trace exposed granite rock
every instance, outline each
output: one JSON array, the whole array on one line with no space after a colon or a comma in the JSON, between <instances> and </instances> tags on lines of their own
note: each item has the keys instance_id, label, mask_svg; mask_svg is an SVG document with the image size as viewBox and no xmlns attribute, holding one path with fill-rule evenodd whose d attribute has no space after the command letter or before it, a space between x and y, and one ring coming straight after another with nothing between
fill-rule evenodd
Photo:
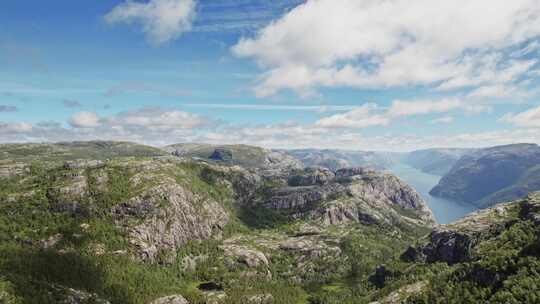
<instances>
[{"instance_id":1,"label":"exposed granite rock","mask_svg":"<svg viewBox=\"0 0 540 304\"><path fill-rule=\"evenodd\" d=\"M11 178L16 176L20 176L29 172L29 167L27 164L21 163L12 163L8 164L0 164L0 178Z\"/></svg>"},{"instance_id":2,"label":"exposed granite rock","mask_svg":"<svg viewBox=\"0 0 540 304\"><path fill-rule=\"evenodd\" d=\"M219 203L191 192L176 184L164 184L156 187L113 208L112 212L118 221L128 226L130 240L132 244L136 246L142 259L147 261L156 262L160 253L167 252L175 254L175 250L190 240L201 240L221 236L222 230L229 220L229 215ZM140 224L133 226L129 225L134 217L141 220Z\"/></svg>"},{"instance_id":3,"label":"exposed granite rock","mask_svg":"<svg viewBox=\"0 0 540 304\"><path fill-rule=\"evenodd\" d=\"M274 303L274 297L271 295L273 294L256 294L258 295L246 296L245 301L248 304L270 304Z\"/></svg>"},{"instance_id":4,"label":"exposed granite rock","mask_svg":"<svg viewBox=\"0 0 540 304\"><path fill-rule=\"evenodd\" d=\"M419 225L432 225L434 221L433 214L416 191L394 175L363 168L348 168L339 170L334 174L327 170L319 169L304 170L299 174L292 175L289 179L289 185L299 185L274 189L268 195L262 206L271 209L285 211L292 214L296 217L307 216L311 218L320 218L325 225L332 225L353 222L362 222L370 224L383 221L389 223L394 223L397 218L406 216L397 213L393 207L412 210L417 218L406 219Z\"/></svg>"},{"instance_id":5,"label":"exposed granite rock","mask_svg":"<svg viewBox=\"0 0 540 304\"><path fill-rule=\"evenodd\" d=\"M64 164L64 168L67 169L85 169L89 168L90 169L103 167L105 164L103 161L99 160L87 160L81 159L83 160L66 161Z\"/></svg>"},{"instance_id":6,"label":"exposed granite rock","mask_svg":"<svg viewBox=\"0 0 540 304\"><path fill-rule=\"evenodd\" d=\"M46 239L40 241L41 248L45 249L49 249L55 246L63 239L63 235L59 233L54 235L53 235Z\"/></svg>"},{"instance_id":7,"label":"exposed granite rock","mask_svg":"<svg viewBox=\"0 0 540 304\"><path fill-rule=\"evenodd\" d=\"M77 290L72 288L65 288L67 289L62 288L61 292L65 294L65 298L59 302L65 304L110 304L110 302L106 300L102 299L96 294L86 292L81 290ZM59 289L61 288L56 288Z\"/></svg>"},{"instance_id":8,"label":"exposed granite rock","mask_svg":"<svg viewBox=\"0 0 540 304\"><path fill-rule=\"evenodd\" d=\"M367 206L361 201L357 201L353 199L349 199L347 200L342 200L330 202L315 210L310 213L309 217L316 220L320 220L322 224L326 226L331 225L337 225L351 223L373 224L381 222L384 222L384 215Z\"/></svg>"},{"instance_id":9,"label":"exposed granite rock","mask_svg":"<svg viewBox=\"0 0 540 304\"><path fill-rule=\"evenodd\" d=\"M434 223L434 217L430 209L420 196L414 189L394 175L387 173L372 171L364 171L364 175L359 175L353 176L354 181L349 188L350 193L356 197L360 197L365 200L375 202L383 202L390 206L394 205L406 209L414 210L417 216L426 223L430 224Z\"/></svg>"},{"instance_id":10,"label":"exposed granite rock","mask_svg":"<svg viewBox=\"0 0 540 304\"><path fill-rule=\"evenodd\" d=\"M498 234L503 228L508 218L510 210L516 205L512 203L504 203L491 208L477 211L453 223L436 227L430 234L426 244L416 247L409 247L401 258L407 261L427 262L429 263L438 262L444 262L452 264L469 261L473 256L474 247L487 235Z\"/></svg>"},{"instance_id":11,"label":"exposed granite rock","mask_svg":"<svg viewBox=\"0 0 540 304\"><path fill-rule=\"evenodd\" d=\"M408 298L414 295L419 294L427 288L428 282L426 281L421 281L416 283L404 286L393 292L384 298L378 301L372 302L369 304L398 304L405 303Z\"/></svg>"},{"instance_id":12,"label":"exposed granite rock","mask_svg":"<svg viewBox=\"0 0 540 304\"><path fill-rule=\"evenodd\" d=\"M172 295L170 296L163 297L155 300L148 304L189 304L189 303L183 296L179 295Z\"/></svg>"},{"instance_id":13,"label":"exposed granite rock","mask_svg":"<svg viewBox=\"0 0 540 304\"><path fill-rule=\"evenodd\" d=\"M182 259L181 264L183 271L192 272L196 270L198 265L202 262L203 262L209 259L207 255L203 255L193 256L189 255L191 256L186 256Z\"/></svg>"},{"instance_id":14,"label":"exposed granite rock","mask_svg":"<svg viewBox=\"0 0 540 304\"><path fill-rule=\"evenodd\" d=\"M336 178L343 178L355 176L360 176L368 174L373 174L379 172L372 169L361 167L353 167L351 168L343 168L336 171L335 174Z\"/></svg>"},{"instance_id":15,"label":"exposed granite rock","mask_svg":"<svg viewBox=\"0 0 540 304\"><path fill-rule=\"evenodd\" d=\"M288 182L289 186L295 187L300 186L308 186L317 185L321 186L329 183L334 180L335 176L334 172L324 168L308 168L301 171L296 172L288 178Z\"/></svg>"},{"instance_id":16,"label":"exposed granite rock","mask_svg":"<svg viewBox=\"0 0 540 304\"><path fill-rule=\"evenodd\" d=\"M267 257L260 251L240 246L232 245L228 245L221 247L225 250L225 255L231 257L235 258L237 261L245 264L249 267L254 268L261 266L268 266L269 264Z\"/></svg>"},{"instance_id":17,"label":"exposed granite rock","mask_svg":"<svg viewBox=\"0 0 540 304\"><path fill-rule=\"evenodd\" d=\"M279 189L272 193L271 197L265 201L263 205L269 209L280 210L301 210L312 209L317 204L327 200L331 200L337 198L338 196L346 193L345 188L341 185L335 183L319 187L318 186L298 187L291 187Z\"/></svg>"},{"instance_id":18,"label":"exposed granite rock","mask_svg":"<svg viewBox=\"0 0 540 304\"><path fill-rule=\"evenodd\" d=\"M536 192L530 194L527 199L523 201L522 205L521 214L520 214L522 218L533 221L536 225L540 225L540 192Z\"/></svg>"},{"instance_id":19,"label":"exposed granite rock","mask_svg":"<svg viewBox=\"0 0 540 304\"><path fill-rule=\"evenodd\" d=\"M315 258L327 256L336 256L341 253L341 249L337 246L332 246L322 240L308 237L298 237L296 238L290 238L284 241L279 244L279 249L292 252L299 253L304 257Z\"/></svg>"},{"instance_id":20,"label":"exposed granite rock","mask_svg":"<svg viewBox=\"0 0 540 304\"><path fill-rule=\"evenodd\" d=\"M426 245L417 249L411 247L404 253L403 258L408 261L426 262L430 263L437 262L445 262L451 265L457 263L469 261L472 256L472 249L478 242L478 237L476 236L449 230L434 230L430 236L430 242Z\"/></svg>"}]
</instances>

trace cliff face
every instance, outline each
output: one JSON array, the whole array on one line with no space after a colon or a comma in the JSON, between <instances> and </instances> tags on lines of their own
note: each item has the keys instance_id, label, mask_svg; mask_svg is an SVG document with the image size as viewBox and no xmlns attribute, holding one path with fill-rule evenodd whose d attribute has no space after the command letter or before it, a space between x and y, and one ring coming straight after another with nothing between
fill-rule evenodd
<instances>
[{"instance_id":1,"label":"cliff face","mask_svg":"<svg viewBox=\"0 0 540 304\"><path fill-rule=\"evenodd\" d=\"M518 144L478 150L462 157L431 191L432 195L448 198L485 207L499 202L517 199L522 197L533 191L540 190L540 184L538 170L540 163L540 147L533 144Z\"/></svg>"},{"instance_id":2,"label":"cliff face","mask_svg":"<svg viewBox=\"0 0 540 304\"><path fill-rule=\"evenodd\" d=\"M266 195L263 204L266 208L283 211L291 214L297 218L308 214L312 218L319 218L326 223L337 224L341 222L348 222L393 223L397 221L417 221L421 225L429 225L434 223L433 216L430 210L417 192L394 175L363 168L349 168L339 170L335 172L319 169L308 169L301 171L296 171L288 179L288 186L274 188ZM406 215L407 210L411 212Z\"/></svg>"},{"instance_id":3,"label":"cliff face","mask_svg":"<svg viewBox=\"0 0 540 304\"><path fill-rule=\"evenodd\" d=\"M114 207L112 211L115 219L121 224L127 226L130 244L134 245L140 257L144 260L154 262L161 256L174 260L176 256L176 250L192 240L203 240L213 238L220 238L223 230L229 219L229 215L222 205L214 200L192 192L175 183L165 183L149 190ZM134 218L139 219L140 223L131 227L128 222Z\"/></svg>"},{"instance_id":4,"label":"cliff face","mask_svg":"<svg viewBox=\"0 0 540 304\"><path fill-rule=\"evenodd\" d=\"M416 248L411 247L404 253L403 258L412 261L418 261L431 263L438 262L445 262L449 264L454 264L473 260L476 248L481 243L496 237L510 225L514 224L517 220L522 221L531 221L536 225L540 225L540 193L532 193L526 198L521 201L516 202L499 204L493 207L477 211L451 224L437 226L429 235L427 243Z\"/></svg>"}]
</instances>

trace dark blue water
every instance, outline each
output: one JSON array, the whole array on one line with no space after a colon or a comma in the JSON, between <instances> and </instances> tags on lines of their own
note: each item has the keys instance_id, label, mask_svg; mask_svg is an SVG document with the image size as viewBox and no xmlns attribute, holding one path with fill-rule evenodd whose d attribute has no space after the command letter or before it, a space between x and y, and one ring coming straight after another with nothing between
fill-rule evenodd
<instances>
[{"instance_id":1,"label":"dark blue water","mask_svg":"<svg viewBox=\"0 0 540 304\"><path fill-rule=\"evenodd\" d=\"M426 173L405 164L397 164L389 170L417 190L417 191L427 203L433 212L438 223L443 224L452 222L478 209L473 206L446 199L435 197L430 195L429 192L438 182L441 177L439 176Z\"/></svg>"}]
</instances>

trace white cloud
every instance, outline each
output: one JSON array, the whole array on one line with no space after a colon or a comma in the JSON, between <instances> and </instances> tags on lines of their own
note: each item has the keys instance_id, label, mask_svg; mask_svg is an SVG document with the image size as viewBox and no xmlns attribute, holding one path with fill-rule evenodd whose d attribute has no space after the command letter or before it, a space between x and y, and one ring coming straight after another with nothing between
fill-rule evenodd
<instances>
[{"instance_id":1,"label":"white cloud","mask_svg":"<svg viewBox=\"0 0 540 304\"><path fill-rule=\"evenodd\" d=\"M94 128L100 126L100 119L96 113L92 112L80 112L75 114L71 117L71 118L69 122L72 127L77 128Z\"/></svg>"},{"instance_id":2,"label":"white cloud","mask_svg":"<svg viewBox=\"0 0 540 304\"><path fill-rule=\"evenodd\" d=\"M445 124L452 123L454 121L454 117L450 116L446 116L442 117L431 120L431 123L436 124Z\"/></svg>"},{"instance_id":3,"label":"white cloud","mask_svg":"<svg viewBox=\"0 0 540 304\"><path fill-rule=\"evenodd\" d=\"M397 119L401 117L442 113L446 113L454 111L461 111L467 114L476 114L491 111L490 107L478 104L474 105L470 104L459 99L449 98L438 100L407 100L409 101L397 100L393 101L389 108L383 109L374 104L366 104L343 114L338 114L323 118L316 122L316 126L330 128L362 128L374 126L385 126Z\"/></svg>"},{"instance_id":4,"label":"white cloud","mask_svg":"<svg viewBox=\"0 0 540 304\"><path fill-rule=\"evenodd\" d=\"M391 117L397 117L419 115L423 115L435 113L444 113L456 110L462 110L467 113L474 114L489 111L489 107L481 105L473 105L465 102L459 99L451 98L436 100L419 100L407 101L397 100L393 102L387 114Z\"/></svg>"},{"instance_id":5,"label":"white cloud","mask_svg":"<svg viewBox=\"0 0 540 304\"><path fill-rule=\"evenodd\" d=\"M195 12L196 4L194 0L151 0L146 3L128 0L113 8L105 17L106 21L111 24L118 23L137 23L142 26L142 30L146 35L148 40L152 43L157 45L162 44L177 38L183 33L190 30L195 16Z\"/></svg>"},{"instance_id":6,"label":"white cloud","mask_svg":"<svg viewBox=\"0 0 540 304\"><path fill-rule=\"evenodd\" d=\"M271 95L283 89L292 89L300 93L309 92L320 86L331 87L349 86L365 88L416 85L438 86L441 91L479 85L512 83L524 75L537 61L520 57L536 49L537 42L533 41L540 33L540 3L536 0L453 0L436 1L428 0L391 0L385 1L363 0L309 0L261 30L255 37L241 39L231 50L239 57L253 58L265 69L256 88L256 94L262 97ZM529 41L530 47L525 46L520 54L514 50ZM509 56L512 52L521 56Z\"/></svg>"},{"instance_id":7,"label":"white cloud","mask_svg":"<svg viewBox=\"0 0 540 304\"><path fill-rule=\"evenodd\" d=\"M222 109L244 110L251 111L300 111L317 112L324 113L322 112L341 111L349 111L357 108L357 106L349 105L289 105L267 104L220 104L198 103L194 103L192 104L184 104L184 106L189 107L199 108Z\"/></svg>"},{"instance_id":8,"label":"white cloud","mask_svg":"<svg viewBox=\"0 0 540 304\"><path fill-rule=\"evenodd\" d=\"M383 126L388 125L390 121L388 117L378 114L374 114L373 111L378 109L376 105L368 103L343 114L338 114L318 120L315 125L319 127L328 128L363 128L373 126Z\"/></svg>"},{"instance_id":9,"label":"white cloud","mask_svg":"<svg viewBox=\"0 0 540 304\"><path fill-rule=\"evenodd\" d=\"M105 119L106 123L111 126L124 128L129 127L136 127L145 128L153 130L161 130L165 131L175 129L192 129L209 125L209 121L206 119L197 115L190 113L176 110L168 111L158 108L142 108L142 109L124 112L109 118Z\"/></svg>"},{"instance_id":10,"label":"white cloud","mask_svg":"<svg viewBox=\"0 0 540 304\"><path fill-rule=\"evenodd\" d=\"M8 123L0 122L0 134L21 133L28 132L32 131L33 128L31 124L23 122Z\"/></svg>"},{"instance_id":11,"label":"white cloud","mask_svg":"<svg viewBox=\"0 0 540 304\"><path fill-rule=\"evenodd\" d=\"M517 114L511 113L507 114L501 118L502 121L510 123L520 127L536 128L540 128L540 106Z\"/></svg>"}]
</instances>

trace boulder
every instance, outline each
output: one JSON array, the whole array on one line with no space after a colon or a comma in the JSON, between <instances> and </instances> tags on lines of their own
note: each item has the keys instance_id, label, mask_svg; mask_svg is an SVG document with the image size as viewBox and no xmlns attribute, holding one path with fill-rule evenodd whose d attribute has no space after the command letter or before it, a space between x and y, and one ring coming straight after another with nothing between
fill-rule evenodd
<instances>
[{"instance_id":1,"label":"boulder","mask_svg":"<svg viewBox=\"0 0 540 304\"><path fill-rule=\"evenodd\" d=\"M274 303L274 298L272 294L256 294L258 295L247 296L245 302L248 304L270 304Z\"/></svg>"},{"instance_id":2,"label":"boulder","mask_svg":"<svg viewBox=\"0 0 540 304\"><path fill-rule=\"evenodd\" d=\"M268 266L269 264L267 257L262 252L244 247L240 246L232 245L228 245L223 247L226 256L233 257L239 262L246 264L249 268L255 268L261 266Z\"/></svg>"},{"instance_id":3,"label":"boulder","mask_svg":"<svg viewBox=\"0 0 540 304\"><path fill-rule=\"evenodd\" d=\"M155 300L150 303L151 304L189 304L189 303L183 296L179 295L172 295L170 296L162 297Z\"/></svg>"}]
</instances>

